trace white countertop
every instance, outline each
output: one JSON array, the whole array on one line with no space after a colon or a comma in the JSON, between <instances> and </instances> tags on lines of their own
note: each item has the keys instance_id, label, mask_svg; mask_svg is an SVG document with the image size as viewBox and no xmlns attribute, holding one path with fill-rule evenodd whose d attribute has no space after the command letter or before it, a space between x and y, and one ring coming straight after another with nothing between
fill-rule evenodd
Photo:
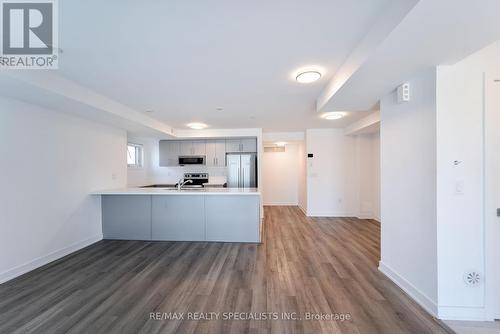
<instances>
[{"instance_id":1,"label":"white countertop","mask_svg":"<svg viewBox=\"0 0 500 334\"><path fill-rule=\"evenodd\" d=\"M180 190L169 188L170 189L160 188L151 188L129 187L131 188L126 188L107 190L93 192L92 195L260 195L258 188L212 188L190 189L184 189Z\"/></svg>"}]
</instances>

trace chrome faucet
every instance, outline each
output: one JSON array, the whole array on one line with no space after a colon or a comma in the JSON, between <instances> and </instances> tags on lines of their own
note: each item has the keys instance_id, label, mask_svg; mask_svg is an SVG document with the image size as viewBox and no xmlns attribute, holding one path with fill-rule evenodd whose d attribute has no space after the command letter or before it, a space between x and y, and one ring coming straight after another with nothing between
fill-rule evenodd
<instances>
[{"instance_id":1,"label":"chrome faucet","mask_svg":"<svg viewBox=\"0 0 500 334\"><path fill-rule=\"evenodd\" d=\"M193 181L191 179L185 180L182 178L178 181L177 185L177 189L180 190L181 190L184 185L188 183L193 183Z\"/></svg>"}]
</instances>

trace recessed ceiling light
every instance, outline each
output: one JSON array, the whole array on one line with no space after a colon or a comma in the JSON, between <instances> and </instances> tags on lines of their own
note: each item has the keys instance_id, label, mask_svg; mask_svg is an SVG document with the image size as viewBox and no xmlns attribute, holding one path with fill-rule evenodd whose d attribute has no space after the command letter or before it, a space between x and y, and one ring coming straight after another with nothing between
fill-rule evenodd
<instances>
[{"instance_id":1,"label":"recessed ceiling light","mask_svg":"<svg viewBox=\"0 0 500 334\"><path fill-rule=\"evenodd\" d=\"M279 147L283 147L288 143L284 142L275 142L275 145Z\"/></svg>"},{"instance_id":2,"label":"recessed ceiling light","mask_svg":"<svg viewBox=\"0 0 500 334\"><path fill-rule=\"evenodd\" d=\"M343 118L345 115L345 113L339 112L330 112L332 113L328 113L324 115L323 114L323 118L329 120L337 120Z\"/></svg>"},{"instance_id":3,"label":"recessed ceiling light","mask_svg":"<svg viewBox=\"0 0 500 334\"><path fill-rule=\"evenodd\" d=\"M317 71L307 71L299 73L296 77L296 81L300 83L311 83L316 81L320 79L321 77L321 73Z\"/></svg>"},{"instance_id":4,"label":"recessed ceiling light","mask_svg":"<svg viewBox=\"0 0 500 334\"><path fill-rule=\"evenodd\" d=\"M187 124L188 127L192 129L199 130L204 129L209 125L207 125L203 123L193 122L195 123L191 123Z\"/></svg>"}]
</instances>

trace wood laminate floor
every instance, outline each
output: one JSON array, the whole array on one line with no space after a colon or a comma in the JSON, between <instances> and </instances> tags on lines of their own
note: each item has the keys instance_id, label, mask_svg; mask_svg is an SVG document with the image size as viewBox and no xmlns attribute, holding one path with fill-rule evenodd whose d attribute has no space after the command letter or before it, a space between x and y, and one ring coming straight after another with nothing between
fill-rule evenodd
<instances>
[{"instance_id":1,"label":"wood laminate floor","mask_svg":"<svg viewBox=\"0 0 500 334\"><path fill-rule=\"evenodd\" d=\"M0 333L276 333L434 333L448 333L443 327L419 307L378 271L380 226L375 221L346 218L307 218L297 207L265 207L264 244L113 241L102 241L6 283L0 286ZM308 313L323 320L306 320ZM190 315L205 318L200 320L187 319Z\"/></svg>"}]
</instances>

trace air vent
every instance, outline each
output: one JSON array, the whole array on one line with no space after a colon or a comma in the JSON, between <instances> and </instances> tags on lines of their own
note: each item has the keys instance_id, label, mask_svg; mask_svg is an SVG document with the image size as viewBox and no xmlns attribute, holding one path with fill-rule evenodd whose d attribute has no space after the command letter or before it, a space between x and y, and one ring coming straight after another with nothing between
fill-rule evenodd
<instances>
[{"instance_id":1,"label":"air vent","mask_svg":"<svg viewBox=\"0 0 500 334\"><path fill-rule=\"evenodd\" d=\"M464 274L464 280L467 285L472 287L477 286L480 284L482 279L481 274L476 271L469 271Z\"/></svg>"},{"instance_id":2,"label":"air vent","mask_svg":"<svg viewBox=\"0 0 500 334\"><path fill-rule=\"evenodd\" d=\"M285 147L283 146L273 146L269 147L264 147L264 152L285 152Z\"/></svg>"}]
</instances>

